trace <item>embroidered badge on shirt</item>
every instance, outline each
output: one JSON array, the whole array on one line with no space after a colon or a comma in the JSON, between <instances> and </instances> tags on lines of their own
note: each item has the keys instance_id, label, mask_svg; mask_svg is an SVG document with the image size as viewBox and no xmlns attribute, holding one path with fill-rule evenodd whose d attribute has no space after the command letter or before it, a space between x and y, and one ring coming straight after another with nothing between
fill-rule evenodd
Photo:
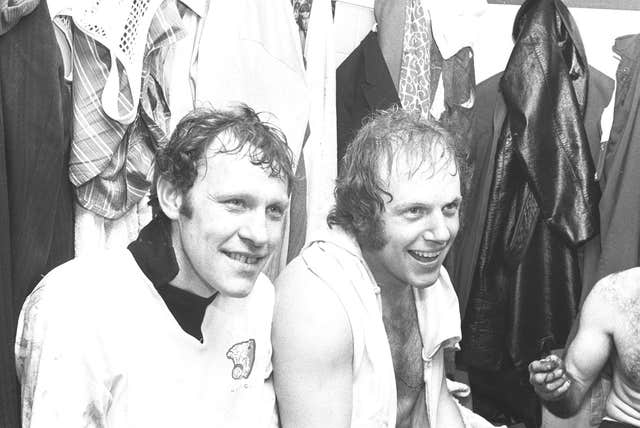
<instances>
[{"instance_id":1,"label":"embroidered badge on shirt","mask_svg":"<svg viewBox=\"0 0 640 428\"><path fill-rule=\"evenodd\" d=\"M256 344L254 339L250 339L246 341L237 343L230 347L225 356L232 361L234 365L232 371L232 378L237 380L242 378L247 379L251 372L254 364Z\"/></svg>"}]
</instances>

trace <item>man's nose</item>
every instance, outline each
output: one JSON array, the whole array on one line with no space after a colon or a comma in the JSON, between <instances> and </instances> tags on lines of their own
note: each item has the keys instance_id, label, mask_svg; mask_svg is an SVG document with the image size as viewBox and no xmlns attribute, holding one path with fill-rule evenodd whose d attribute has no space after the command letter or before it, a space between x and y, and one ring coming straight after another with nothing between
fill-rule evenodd
<instances>
[{"instance_id":1,"label":"man's nose","mask_svg":"<svg viewBox=\"0 0 640 428\"><path fill-rule=\"evenodd\" d=\"M260 247L265 245L268 241L268 236L267 217L265 211L256 209L251 212L246 218L239 232L241 238L250 242L253 246Z\"/></svg>"},{"instance_id":2,"label":"man's nose","mask_svg":"<svg viewBox=\"0 0 640 428\"><path fill-rule=\"evenodd\" d=\"M426 240L442 242L443 243L448 242L451 238L451 232L447 224L445 216L440 212L434 212L428 217L426 228L423 234L423 236Z\"/></svg>"}]
</instances>

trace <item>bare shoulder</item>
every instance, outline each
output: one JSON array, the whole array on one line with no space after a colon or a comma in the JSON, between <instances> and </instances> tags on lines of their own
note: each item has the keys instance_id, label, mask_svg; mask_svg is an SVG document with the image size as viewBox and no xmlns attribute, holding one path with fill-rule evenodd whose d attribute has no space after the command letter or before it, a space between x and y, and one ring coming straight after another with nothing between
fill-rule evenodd
<instances>
[{"instance_id":1,"label":"bare shoulder","mask_svg":"<svg viewBox=\"0 0 640 428\"><path fill-rule=\"evenodd\" d=\"M291 262L275 281L276 297L272 330L273 362L273 379L278 405L281 427L349 427L351 411L353 365L353 339L347 315L339 299L330 286L312 272L302 258L298 257Z\"/></svg>"},{"instance_id":2,"label":"bare shoulder","mask_svg":"<svg viewBox=\"0 0 640 428\"><path fill-rule=\"evenodd\" d=\"M632 309L638 310L638 304L640 301L640 267L636 267L630 269L611 274L600 280L594 287L587 298L590 302L592 307L600 307L604 310L628 311Z\"/></svg>"},{"instance_id":3,"label":"bare shoulder","mask_svg":"<svg viewBox=\"0 0 640 428\"><path fill-rule=\"evenodd\" d=\"M609 333L613 333L619 330L621 326L625 325L631 316L634 320L640 320L640 268L634 268L609 275L598 281L587 297L581 310L580 324L596 325L603 328Z\"/></svg>"},{"instance_id":4,"label":"bare shoulder","mask_svg":"<svg viewBox=\"0 0 640 428\"><path fill-rule=\"evenodd\" d=\"M326 357L334 356L339 359L345 354L352 356L353 343L351 330L347 315L339 299L327 284L307 268L306 264L301 257L297 257L287 266L276 280L275 285L276 292L273 325L273 338L274 353L278 353L278 348L285 348L297 353L304 354L320 352Z\"/></svg>"}]
</instances>

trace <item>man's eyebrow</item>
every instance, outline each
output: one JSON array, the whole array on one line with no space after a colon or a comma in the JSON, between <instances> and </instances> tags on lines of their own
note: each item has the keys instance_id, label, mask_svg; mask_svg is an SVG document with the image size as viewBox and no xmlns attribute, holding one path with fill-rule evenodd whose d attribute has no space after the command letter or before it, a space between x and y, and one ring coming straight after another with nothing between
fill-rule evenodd
<instances>
[{"instance_id":1,"label":"man's eyebrow","mask_svg":"<svg viewBox=\"0 0 640 428\"><path fill-rule=\"evenodd\" d=\"M251 201L255 200L260 197L250 192L243 192L241 191L237 192L229 191L227 192L207 192L207 197L212 200L217 201L227 199L234 199L234 198L247 200ZM267 201L267 205L272 205L276 204L281 206L286 209L289 205L289 198L276 198Z\"/></svg>"},{"instance_id":2,"label":"man's eyebrow","mask_svg":"<svg viewBox=\"0 0 640 428\"><path fill-rule=\"evenodd\" d=\"M400 211L413 207L423 207L428 208L432 206L434 204L426 204L423 202L413 201L409 201L407 202L403 202L391 207L395 211Z\"/></svg>"},{"instance_id":3,"label":"man's eyebrow","mask_svg":"<svg viewBox=\"0 0 640 428\"><path fill-rule=\"evenodd\" d=\"M229 198L248 199L254 199L257 197L251 193L239 191L237 192L231 191L225 192L207 192L208 198L215 200L225 199Z\"/></svg>"},{"instance_id":4,"label":"man's eyebrow","mask_svg":"<svg viewBox=\"0 0 640 428\"><path fill-rule=\"evenodd\" d=\"M426 203L423 201L408 201L406 202L401 202L391 208L394 210L401 210L406 209L412 207L420 207L431 208L437 204L431 203ZM460 204L462 200L462 196L457 196L442 204L447 205L454 203Z\"/></svg>"}]
</instances>

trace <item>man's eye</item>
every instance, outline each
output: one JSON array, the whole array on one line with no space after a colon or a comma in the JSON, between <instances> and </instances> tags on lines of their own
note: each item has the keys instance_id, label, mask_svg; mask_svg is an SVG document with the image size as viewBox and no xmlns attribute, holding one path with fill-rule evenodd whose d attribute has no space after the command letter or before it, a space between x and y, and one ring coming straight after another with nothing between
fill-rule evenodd
<instances>
[{"instance_id":1,"label":"man's eye","mask_svg":"<svg viewBox=\"0 0 640 428\"><path fill-rule=\"evenodd\" d=\"M457 213L459 208L459 204L458 202L454 202L448 204L443 207L443 213L446 215L453 215Z\"/></svg>"},{"instance_id":2,"label":"man's eye","mask_svg":"<svg viewBox=\"0 0 640 428\"><path fill-rule=\"evenodd\" d=\"M421 207L409 207L405 212L405 216L409 217L410 218L416 218L420 216L424 213L424 209Z\"/></svg>"},{"instance_id":3,"label":"man's eye","mask_svg":"<svg viewBox=\"0 0 640 428\"><path fill-rule=\"evenodd\" d=\"M285 209L279 206L271 206L267 208L268 215L272 218L279 219L283 217L285 213Z\"/></svg>"},{"instance_id":4,"label":"man's eye","mask_svg":"<svg viewBox=\"0 0 640 428\"><path fill-rule=\"evenodd\" d=\"M225 204L231 208L238 209L240 209L246 207L246 202L241 199L231 199L226 201L225 200Z\"/></svg>"}]
</instances>

